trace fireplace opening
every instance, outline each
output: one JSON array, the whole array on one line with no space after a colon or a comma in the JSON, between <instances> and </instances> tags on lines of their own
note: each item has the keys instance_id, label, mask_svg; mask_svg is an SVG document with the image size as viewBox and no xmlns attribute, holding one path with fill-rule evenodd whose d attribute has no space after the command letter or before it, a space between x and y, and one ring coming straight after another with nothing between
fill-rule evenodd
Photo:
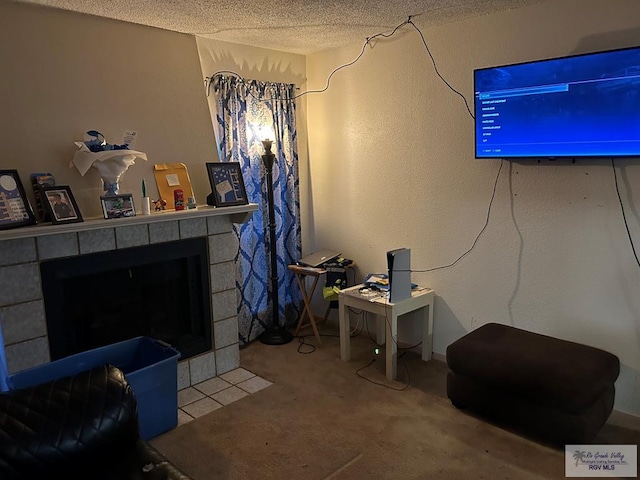
<instances>
[{"instance_id":1,"label":"fireplace opening","mask_svg":"<svg viewBox=\"0 0 640 480\"><path fill-rule=\"evenodd\" d=\"M51 361L77 353L139 336L148 336L165 342L176 348L184 359L209 351L212 347L209 272L207 241L204 237L45 261L40 265Z\"/></svg>"}]
</instances>

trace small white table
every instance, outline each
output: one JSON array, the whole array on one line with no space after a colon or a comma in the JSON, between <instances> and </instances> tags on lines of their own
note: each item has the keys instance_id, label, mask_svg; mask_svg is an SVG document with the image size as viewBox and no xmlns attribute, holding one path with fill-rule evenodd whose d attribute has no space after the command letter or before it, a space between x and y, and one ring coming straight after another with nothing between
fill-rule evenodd
<instances>
[{"instance_id":1,"label":"small white table","mask_svg":"<svg viewBox=\"0 0 640 480\"><path fill-rule=\"evenodd\" d=\"M359 292L363 287L362 284L339 291L339 314L340 346L341 360L350 361L350 330L348 308L350 307L372 313L379 316L376 327L378 344L384 342L386 336L386 378L393 381L397 375L397 327L398 317L407 313L419 310L422 316L422 360L427 361L431 359L432 353L433 331L433 313L434 291L428 288L420 287L413 289L411 298L391 304L385 296L373 297L364 295Z\"/></svg>"}]
</instances>

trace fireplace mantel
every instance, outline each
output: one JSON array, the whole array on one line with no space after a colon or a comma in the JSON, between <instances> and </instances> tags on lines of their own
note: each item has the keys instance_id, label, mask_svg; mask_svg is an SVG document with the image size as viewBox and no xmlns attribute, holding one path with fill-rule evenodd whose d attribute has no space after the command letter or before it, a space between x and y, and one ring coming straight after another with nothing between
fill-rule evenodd
<instances>
[{"instance_id":1,"label":"fireplace mantel","mask_svg":"<svg viewBox=\"0 0 640 480\"><path fill-rule=\"evenodd\" d=\"M0 231L0 241L6 240L46 236L65 233L86 231L118 227L196 218L227 215L233 223L245 223L258 207L257 203L244 205L223 207L199 206L195 209L186 209L181 211L169 210L153 212L149 215L137 215L133 217L114 219L92 218L79 223L35 225L2 231Z\"/></svg>"}]
</instances>

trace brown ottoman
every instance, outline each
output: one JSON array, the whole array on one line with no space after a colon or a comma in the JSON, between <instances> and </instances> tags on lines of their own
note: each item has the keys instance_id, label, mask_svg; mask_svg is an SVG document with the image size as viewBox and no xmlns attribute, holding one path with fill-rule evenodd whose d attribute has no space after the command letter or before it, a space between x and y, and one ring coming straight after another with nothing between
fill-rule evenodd
<instances>
[{"instance_id":1,"label":"brown ottoman","mask_svg":"<svg viewBox=\"0 0 640 480\"><path fill-rule=\"evenodd\" d=\"M590 443L612 412L615 394L614 383L619 374L619 359L613 354L596 348L490 322L478 328L448 346L446 354L447 362L450 369L447 380L447 395L456 407L468 409L536 438L557 445Z\"/></svg>"}]
</instances>

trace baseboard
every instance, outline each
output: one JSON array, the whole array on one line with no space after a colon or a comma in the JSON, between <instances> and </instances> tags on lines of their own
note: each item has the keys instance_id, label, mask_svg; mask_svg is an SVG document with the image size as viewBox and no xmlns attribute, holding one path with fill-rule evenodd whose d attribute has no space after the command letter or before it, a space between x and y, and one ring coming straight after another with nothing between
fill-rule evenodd
<instances>
[{"instance_id":1,"label":"baseboard","mask_svg":"<svg viewBox=\"0 0 640 480\"><path fill-rule=\"evenodd\" d=\"M607 422L621 427L630 429L640 431L640 416L629 413L622 412L614 409L611 414Z\"/></svg>"},{"instance_id":2,"label":"baseboard","mask_svg":"<svg viewBox=\"0 0 640 480\"><path fill-rule=\"evenodd\" d=\"M434 352L432 354L432 358L441 362L446 363L446 355L441 354Z\"/></svg>"}]
</instances>

